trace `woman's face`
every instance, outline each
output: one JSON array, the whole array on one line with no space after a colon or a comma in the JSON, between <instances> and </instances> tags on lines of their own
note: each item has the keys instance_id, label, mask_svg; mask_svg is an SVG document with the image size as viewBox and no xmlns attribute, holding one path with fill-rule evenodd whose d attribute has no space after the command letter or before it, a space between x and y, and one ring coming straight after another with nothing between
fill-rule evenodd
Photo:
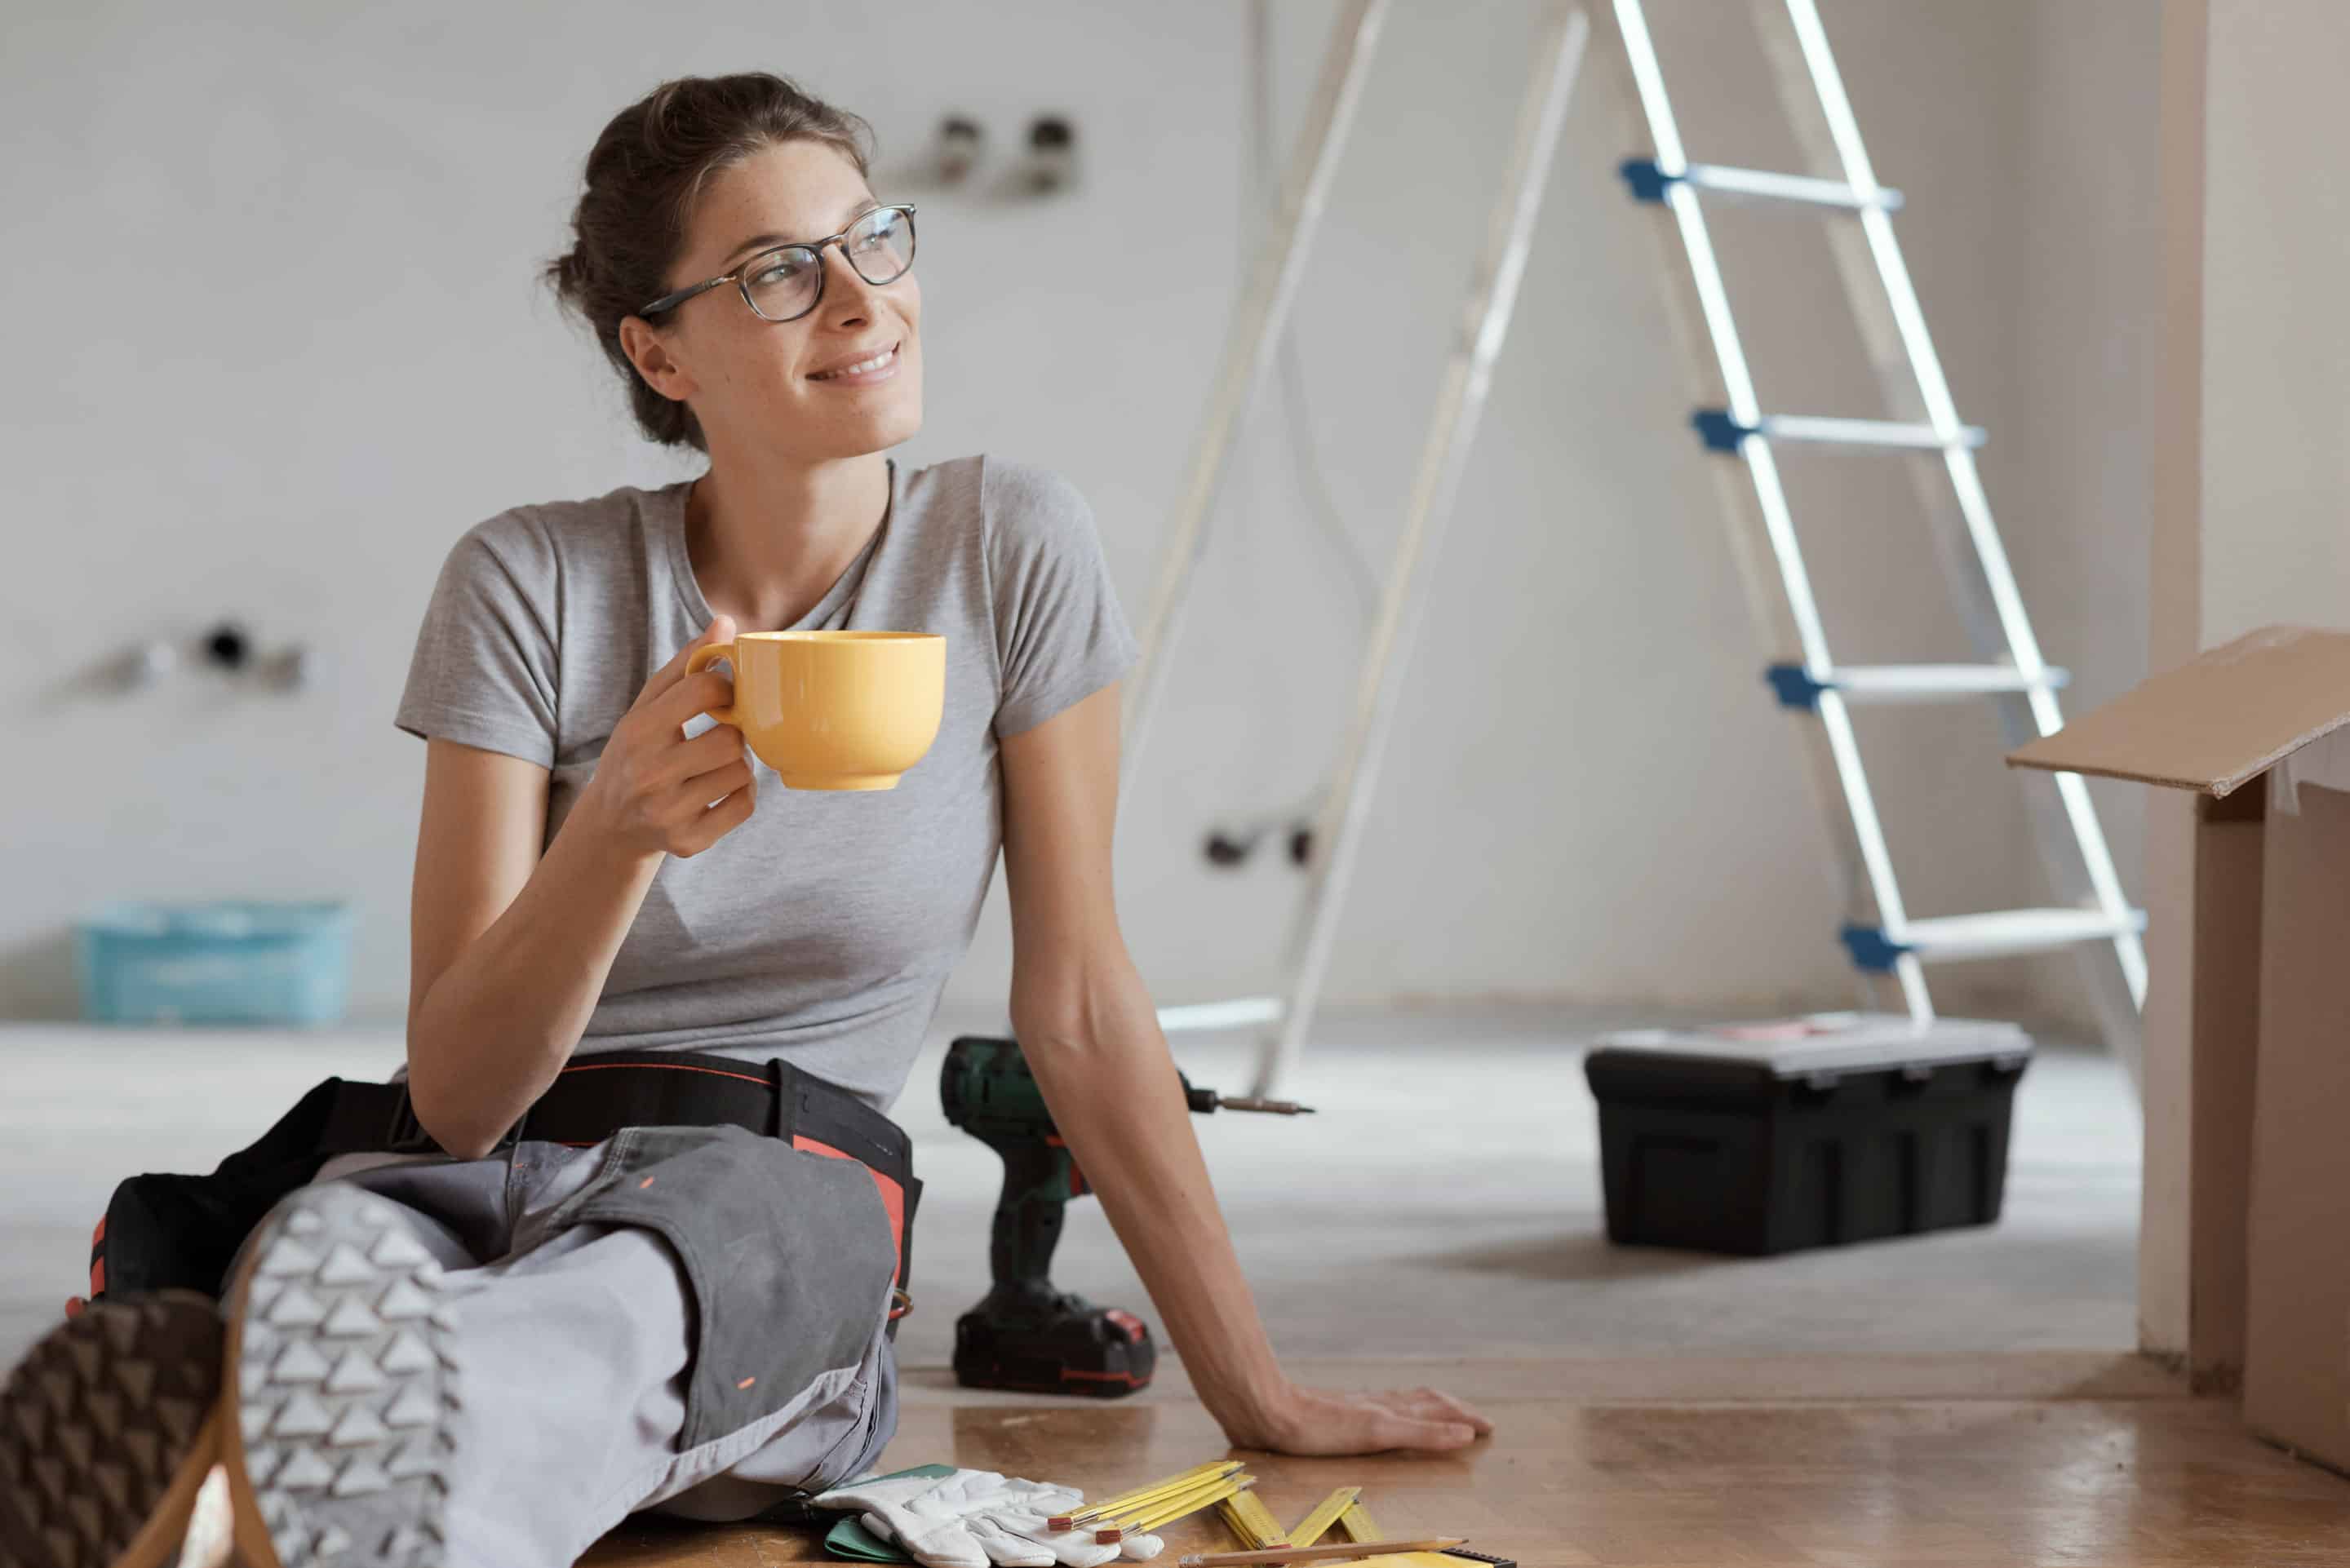
<instances>
[{"instance_id":1,"label":"woman's face","mask_svg":"<svg viewBox=\"0 0 2350 1568\"><path fill-rule=\"evenodd\" d=\"M737 447L780 446L810 462L861 455L898 444L918 432L921 420L920 293L913 270L879 287L869 285L832 244L822 251L823 293L813 311L780 324L755 316L733 284L706 292L663 314L649 329L635 317L622 329L632 358L657 390L689 402L714 454ZM684 245L663 286L668 290L730 273L760 249L834 235L878 201L849 159L827 143L801 140L767 148L712 177L689 219ZM886 353L884 366L858 375L824 374Z\"/></svg>"}]
</instances>

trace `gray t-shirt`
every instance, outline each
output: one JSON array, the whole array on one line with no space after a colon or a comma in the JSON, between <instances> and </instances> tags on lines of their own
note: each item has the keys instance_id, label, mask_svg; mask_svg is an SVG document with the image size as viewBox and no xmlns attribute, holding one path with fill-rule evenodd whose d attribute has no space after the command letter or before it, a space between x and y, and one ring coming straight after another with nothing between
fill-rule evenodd
<instances>
[{"instance_id":1,"label":"gray t-shirt","mask_svg":"<svg viewBox=\"0 0 2350 1568\"><path fill-rule=\"evenodd\" d=\"M616 958L578 1051L691 1049L762 1062L777 1055L886 1109L902 1088L950 972L968 948L1002 843L997 739L1029 729L1127 673L1139 650L1115 597L1088 505L1066 480L1033 465L972 456L908 472L891 459L889 512L871 543L796 628L906 630L944 634L947 665L944 714L935 744L890 792L790 791L754 756L759 788L753 816L698 857L665 860ZM652 489L622 487L597 498L512 508L472 528L451 551L428 607L396 722L406 731L514 755L551 768L549 842L589 780L610 732L651 676L712 617L691 568L683 527L687 482Z\"/></svg>"}]
</instances>

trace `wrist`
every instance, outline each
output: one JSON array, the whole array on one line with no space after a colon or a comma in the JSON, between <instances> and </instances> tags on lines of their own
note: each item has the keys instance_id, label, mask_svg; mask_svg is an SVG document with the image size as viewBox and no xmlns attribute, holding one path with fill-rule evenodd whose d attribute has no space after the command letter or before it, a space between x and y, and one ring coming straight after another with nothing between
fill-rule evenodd
<instances>
[{"instance_id":1,"label":"wrist","mask_svg":"<svg viewBox=\"0 0 2350 1568\"><path fill-rule=\"evenodd\" d=\"M660 846L645 846L622 831L592 777L564 822L550 850L566 844L587 866L627 880L651 875L666 856Z\"/></svg>"},{"instance_id":2,"label":"wrist","mask_svg":"<svg viewBox=\"0 0 2350 1568\"><path fill-rule=\"evenodd\" d=\"M1218 1402L1213 1412L1227 1438L1235 1446L1273 1449L1282 1449L1295 1423L1298 1390L1285 1376L1276 1375L1244 1385L1236 1394Z\"/></svg>"}]
</instances>

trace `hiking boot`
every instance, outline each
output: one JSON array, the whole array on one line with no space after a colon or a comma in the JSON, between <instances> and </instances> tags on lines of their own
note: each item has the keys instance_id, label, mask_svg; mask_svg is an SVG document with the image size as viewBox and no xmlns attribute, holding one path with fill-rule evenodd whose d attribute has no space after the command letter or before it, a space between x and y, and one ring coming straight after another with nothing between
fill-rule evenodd
<instances>
[{"instance_id":1,"label":"hiking boot","mask_svg":"<svg viewBox=\"0 0 2350 1568\"><path fill-rule=\"evenodd\" d=\"M238 1550L248 1568L438 1568L443 1560L442 1518L452 1460L459 1392L452 1317L440 1269L400 1209L356 1186L330 1183L304 1189L284 1199L247 1241L227 1295L226 1405L234 1413L221 1433Z\"/></svg>"},{"instance_id":2,"label":"hiking boot","mask_svg":"<svg viewBox=\"0 0 2350 1568\"><path fill-rule=\"evenodd\" d=\"M166 1291L90 1303L36 1344L0 1388L0 1568L163 1568L176 1562L204 1480L216 1462L224 1417L220 1399L224 1328L215 1303L196 1292Z\"/></svg>"}]
</instances>

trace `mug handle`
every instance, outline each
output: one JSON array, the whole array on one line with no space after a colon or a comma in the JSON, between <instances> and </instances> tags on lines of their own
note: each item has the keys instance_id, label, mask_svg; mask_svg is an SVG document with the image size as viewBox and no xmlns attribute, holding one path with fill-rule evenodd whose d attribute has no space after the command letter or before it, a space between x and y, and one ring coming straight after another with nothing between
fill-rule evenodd
<instances>
[{"instance_id":1,"label":"mug handle","mask_svg":"<svg viewBox=\"0 0 2350 1568\"><path fill-rule=\"evenodd\" d=\"M734 665L738 672L740 668L734 658L735 646L732 641L707 645L696 650L690 656L684 675L689 678L701 672L711 665L722 661ZM741 728L734 706L730 705L724 708L705 710L706 715L719 722Z\"/></svg>"}]
</instances>

